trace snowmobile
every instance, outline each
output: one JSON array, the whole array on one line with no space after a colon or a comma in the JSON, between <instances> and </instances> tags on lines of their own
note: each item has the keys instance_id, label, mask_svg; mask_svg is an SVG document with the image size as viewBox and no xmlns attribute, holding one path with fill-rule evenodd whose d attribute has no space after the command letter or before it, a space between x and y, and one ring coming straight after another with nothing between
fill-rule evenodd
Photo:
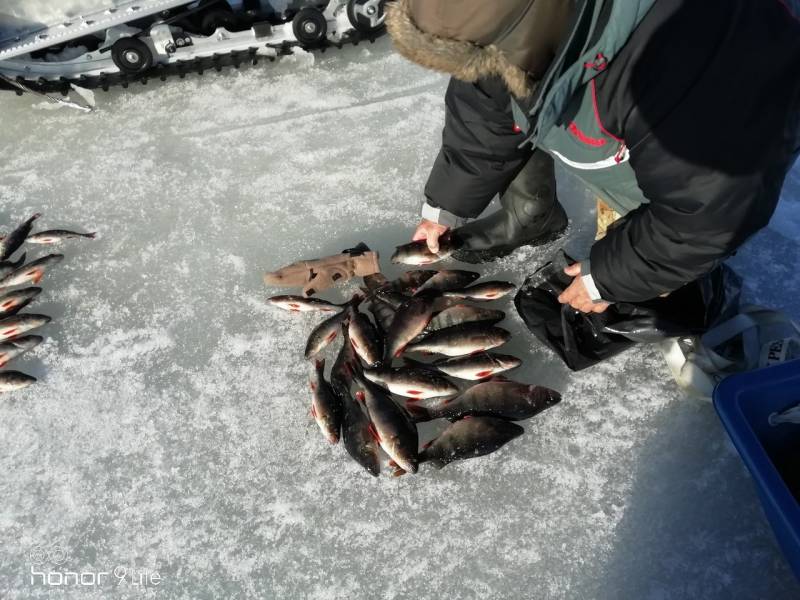
<instances>
[{"instance_id":1,"label":"snowmobile","mask_svg":"<svg viewBox=\"0 0 800 600\"><path fill-rule=\"evenodd\" d=\"M73 87L107 89L113 85L127 86L132 81L146 82L148 77L184 76L188 73L258 62L261 57L272 60L299 47L308 50L336 47L365 40L373 41L383 33L385 0L193 0L134 0L119 2L114 6L32 31L15 31L0 40L0 85L17 93L59 91L65 94Z\"/></svg>"}]
</instances>

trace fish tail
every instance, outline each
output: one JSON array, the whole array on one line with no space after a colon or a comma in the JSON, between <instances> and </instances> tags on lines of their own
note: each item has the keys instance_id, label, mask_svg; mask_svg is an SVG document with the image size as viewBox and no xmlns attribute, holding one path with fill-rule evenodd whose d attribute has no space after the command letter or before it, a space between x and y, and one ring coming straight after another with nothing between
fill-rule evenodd
<instances>
[{"instance_id":1,"label":"fish tail","mask_svg":"<svg viewBox=\"0 0 800 600\"><path fill-rule=\"evenodd\" d=\"M405 404L405 408L411 418L417 423L430 421L435 418L430 410L415 403L408 400Z\"/></svg>"}]
</instances>

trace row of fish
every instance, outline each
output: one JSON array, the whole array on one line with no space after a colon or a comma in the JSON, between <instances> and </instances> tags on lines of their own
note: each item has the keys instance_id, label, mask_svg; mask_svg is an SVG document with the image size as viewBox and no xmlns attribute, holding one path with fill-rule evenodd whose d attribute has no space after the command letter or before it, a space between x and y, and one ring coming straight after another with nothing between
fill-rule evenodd
<instances>
[{"instance_id":1,"label":"row of fish","mask_svg":"<svg viewBox=\"0 0 800 600\"><path fill-rule=\"evenodd\" d=\"M516 286L499 280L476 283L479 273L454 269L434 270L409 270L392 282L380 274L364 277L365 287L348 302L338 304L316 298L288 295L270 297L269 302L277 308L298 313L317 312L328 316L313 329L306 343L305 357L316 362L310 385L312 393L311 413L327 441L334 444L342 440L349 455L375 477L381 472L381 450L387 456L392 475L416 473L421 462L440 468L453 461L489 454L525 432L515 421L525 420L560 402L560 395L551 389L508 380L502 374L521 366L521 359L494 351L512 338L508 331L498 326L506 314L484 304L512 293ZM392 262L420 265L435 262L418 243L413 248L399 247ZM440 435L420 447L418 424L442 418L450 422ZM326 360L319 355L340 336L343 340L327 379L325 374Z\"/></svg>"},{"instance_id":2,"label":"row of fish","mask_svg":"<svg viewBox=\"0 0 800 600\"><path fill-rule=\"evenodd\" d=\"M40 336L27 334L51 322L51 317L42 314L18 313L42 293L42 288L34 286L19 288L30 283L38 284L50 268L63 260L63 254L50 254L26 263L27 254L23 252L15 262L12 257L25 243L41 245L55 245L71 239L96 237L94 233L81 233L65 230L50 230L31 233L34 223L41 215L37 213L0 239L0 368L4 368L10 362L39 345L44 339ZM0 370L0 393L21 389L36 382L36 378L16 370Z\"/></svg>"}]
</instances>

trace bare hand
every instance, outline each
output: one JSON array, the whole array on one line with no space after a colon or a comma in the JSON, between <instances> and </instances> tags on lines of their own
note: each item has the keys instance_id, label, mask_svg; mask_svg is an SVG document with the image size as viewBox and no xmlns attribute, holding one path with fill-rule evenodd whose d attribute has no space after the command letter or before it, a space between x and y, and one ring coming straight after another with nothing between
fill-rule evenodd
<instances>
[{"instance_id":1,"label":"bare hand","mask_svg":"<svg viewBox=\"0 0 800 600\"><path fill-rule=\"evenodd\" d=\"M439 238L450 229L446 226L435 223L424 218L418 226L413 236L412 241L420 241L425 240L430 251L435 254L439 252Z\"/></svg>"},{"instance_id":2,"label":"bare hand","mask_svg":"<svg viewBox=\"0 0 800 600\"><path fill-rule=\"evenodd\" d=\"M568 304L575 309L585 313L601 313L607 310L610 304L606 302L594 302L591 298L585 286L581 277L581 263L576 263L564 269L564 273L575 278L567 289L558 297L558 301L563 304Z\"/></svg>"}]
</instances>

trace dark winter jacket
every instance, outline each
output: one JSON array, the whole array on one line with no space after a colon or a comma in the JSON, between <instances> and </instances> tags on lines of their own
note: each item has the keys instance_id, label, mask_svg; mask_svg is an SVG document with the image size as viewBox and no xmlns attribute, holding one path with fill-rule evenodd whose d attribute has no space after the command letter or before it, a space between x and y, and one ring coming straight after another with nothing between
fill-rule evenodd
<instances>
[{"instance_id":1,"label":"dark winter jacket","mask_svg":"<svg viewBox=\"0 0 800 600\"><path fill-rule=\"evenodd\" d=\"M639 194L649 202L634 210L591 249L592 276L603 297L613 301L642 301L676 289L707 272L737 249L748 237L767 224L775 208L786 172L800 148L800 23L782 0L656 0L610 59L596 65L591 96L600 129L628 152ZM446 39L438 34L442 24L414 23L411 0L397 0L388 25L398 49L414 61L454 74L447 93L443 144L425 189L428 203L461 217L477 217L497 193L503 192L533 151L511 110L512 94L525 112L534 109L532 127L536 130L536 106L580 54L563 55L567 44L556 50L550 70L520 82L520 64L502 43L510 37L519 40L519 30L509 34L525 18L509 19L496 43L484 38L478 45L449 31ZM588 46L607 28L620 25L606 18L614 2L638 2L634 0L577 0L575 7L594 13L594 32L573 21L561 39L571 40L568 50ZM544 0L505 0L503 4L516 4L523 16ZM566 98L557 121L562 128L569 123ZM596 143L578 129L574 133L581 143ZM574 93L586 94L586 86Z\"/></svg>"}]
</instances>

